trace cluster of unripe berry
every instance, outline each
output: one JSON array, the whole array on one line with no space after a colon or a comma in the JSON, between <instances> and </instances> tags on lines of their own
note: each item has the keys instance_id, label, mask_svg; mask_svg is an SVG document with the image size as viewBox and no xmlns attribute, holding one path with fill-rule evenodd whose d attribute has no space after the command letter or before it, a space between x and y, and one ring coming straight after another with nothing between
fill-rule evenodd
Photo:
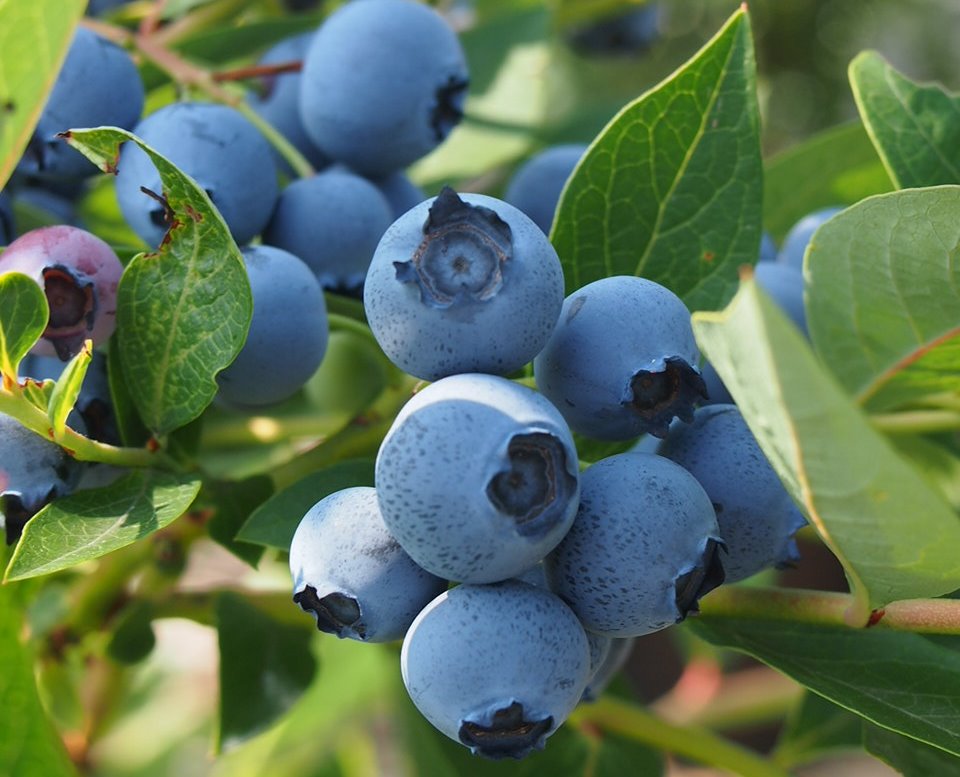
<instances>
[{"instance_id":1,"label":"cluster of unripe berry","mask_svg":"<svg viewBox=\"0 0 960 777\"><path fill-rule=\"evenodd\" d=\"M625 659L634 638L679 622L714 587L796 559L793 534L804 523L734 405L710 405L687 309L671 291L646 279L618 276L596 281L565 297L562 266L547 236L560 190L586 149L577 145L550 149L516 174L503 200L445 189L427 200L401 170L440 144L461 117L469 77L458 40L439 14L412 0L362 0L342 6L316 32L286 41L263 57L264 64L303 59L303 72L273 76L252 106L321 172L279 188L277 181L290 173L254 125L233 108L205 103L175 103L139 121L144 91L127 53L81 28L19 174L65 180L94 170L56 136L66 128L109 124L128 128L194 178L207 193L243 250L255 310L246 344L233 364L218 376L222 402L239 406L268 405L291 396L312 376L324 357L328 333L323 289L361 295L370 328L387 357L406 373L430 382L402 408L378 450L374 488L351 488L322 499L302 520L289 552L295 600L325 632L369 642L403 640L401 671L413 702L438 729L486 757L521 757L541 746L579 702L597 695ZM69 360L89 337L101 345L112 331L121 264L109 246L83 230L61 225L24 234L0 256L0 272L23 271L44 287L52 317L37 351ZM27 457L0 455L7 528L77 485L73 463L62 450L0 415L3 444ZM127 143L117 163L116 194L127 223L148 245L160 245L170 225L158 173L142 150ZM581 467L573 434L604 440L663 438L655 452L627 452ZM509 378L532 362L537 391ZM23 378L57 377L25 363ZM802 295L802 281L780 282L787 295ZM92 81L103 94L92 99L76 79Z\"/></svg>"}]
</instances>

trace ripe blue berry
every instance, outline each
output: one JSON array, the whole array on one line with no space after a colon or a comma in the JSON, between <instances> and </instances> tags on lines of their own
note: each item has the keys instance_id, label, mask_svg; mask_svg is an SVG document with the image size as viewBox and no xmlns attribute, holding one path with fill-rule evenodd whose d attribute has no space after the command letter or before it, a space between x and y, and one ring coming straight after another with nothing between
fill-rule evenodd
<instances>
[{"instance_id":1,"label":"ripe blue berry","mask_svg":"<svg viewBox=\"0 0 960 777\"><path fill-rule=\"evenodd\" d=\"M46 504L56 498L70 493L76 486L82 473L82 465L72 458L58 445L25 428L13 417L0 413L0 511L3 515L7 545L17 540L25 523Z\"/></svg>"},{"instance_id":2,"label":"ripe blue berry","mask_svg":"<svg viewBox=\"0 0 960 777\"><path fill-rule=\"evenodd\" d=\"M332 159L344 163L364 175L383 176L406 167L435 148L461 119L468 79L465 57L455 33L438 13L426 5L408 0L366 0L343 5L321 25L304 61L301 84L301 113L306 131L317 146Z\"/></svg>"},{"instance_id":3,"label":"ripe blue berry","mask_svg":"<svg viewBox=\"0 0 960 777\"><path fill-rule=\"evenodd\" d=\"M301 388L319 367L327 347L329 332L325 302L320 284L307 266L293 254L268 246L252 246L242 250L253 299L253 314L247 338L234 362L218 374L219 396L230 404L241 406L254 406L272 404L288 398Z\"/></svg>"},{"instance_id":4,"label":"ripe blue berry","mask_svg":"<svg viewBox=\"0 0 960 777\"><path fill-rule=\"evenodd\" d=\"M550 147L534 156L526 162L515 172L506 189L504 199L527 215L540 227L543 232L549 234L558 202L565 183L581 158L587 147L581 144L569 144Z\"/></svg>"},{"instance_id":5,"label":"ripe blue berry","mask_svg":"<svg viewBox=\"0 0 960 777\"><path fill-rule=\"evenodd\" d=\"M629 658L635 643L635 638L608 638L609 643L600 664L594 668L587 686L584 691L582 701L588 702L595 701L603 692L617 673L623 668Z\"/></svg>"},{"instance_id":6,"label":"ripe blue berry","mask_svg":"<svg viewBox=\"0 0 960 777\"><path fill-rule=\"evenodd\" d=\"M270 146L260 133L242 114L228 106L196 102L170 104L153 113L136 126L134 133L194 179L206 191L222 216L237 243L244 244L260 233L269 218L277 198L277 173ZM142 193L141 186L160 196L162 189L159 174L147 155L136 144L126 143L121 150L116 179L117 198L124 217L135 232L150 245L159 245L167 230L164 204Z\"/></svg>"},{"instance_id":7,"label":"ripe blue berry","mask_svg":"<svg viewBox=\"0 0 960 777\"><path fill-rule=\"evenodd\" d=\"M804 281L802 272L797 266L778 262L761 262L756 265L754 275L756 282L777 304L787 315L804 335L808 336L803 294L804 290Z\"/></svg>"},{"instance_id":8,"label":"ripe blue berry","mask_svg":"<svg viewBox=\"0 0 960 777\"><path fill-rule=\"evenodd\" d=\"M390 205L374 184L342 167L291 182L281 193L272 216L264 232L264 242L290 252L301 258L315 274L324 288L353 292L361 287L380 238L390 225L393 218Z\"/></svg>"},{"instance_id":9,"label":"ripe blue berry","mask_svg":"<svg viewBox=\"0 0 960 777\"><path fill-rule=\"evenodd\" d=\"M802 271L803 259L807 247L815 231L830 218L841 211L842 207L828 207L813 212L807 215L795 224L786 235L777 258L778 262L785 263Z\"/></svg>"},{"instance_id":10,"label":"ripe blue berry","mask_svg":"<svg viewBox=\"0 0 960 777\"><path fill-rule=\"evenodd\" d=\"M723 561L727 581L736 582L771 566L782 566L798 560L799 555L793 536L806 522L763 453L738 409L732 405L712 405L698 408L692 425L674 429L658 448L660 454L678 463L696 477L715 507L720 533L728 552Z\"/></svg>"},{"instance_id":11,"label":"ripe blue berry","mask_svg":"<svg viewBox=\"0 0 960 777\"><path fill-rule=\"evenodd\" d=\"M569 43L580 55L593 56L637 56L648 50L659 37L660 9L656 4L652 3L643 7L619 12L609 17L574 30L568 36Z\"/></svg>"},{"instance_id":12,"label":"ripe blue berry","mask_svg":"<svg viewBox=\"0 0 960 777\"><path fill-rule=\"evenodd\" d=\"M293 580L294 601L306 611L314 613L320 631L367 642L382 642L402 639L417 614L433 599L447 589L447 581L430 574L415 564L388 531L380 514L375 488L355 487L337 492L323 499L308 511L297 528L290 549L290 567Z\"/></svg>"},{"instance_id":13,"label":"ripe blue berry","mask_svg":"<svg viewBox=\"0 0 960 777\"><path fill-rule=\"evenodd\" d=\"M128 129L138 122L144 103L144 89L136 66L125 50L85 27L77 27L65 60L38 121L33 137L19 166L22 172L54 176L79 177L97 174L97 168L82 155L56 136L69 129L102 126L116 126Z\"/></svg>"},{"instance_id":14,"label":"ripe blue berry","mask_svg":"<svg viewBox=\"0 0 960 777\"><path fill-rule=\"evenodd\" d=\"M364 303L371 329L387 356L404 371L429 381L462 372L483 372L505 375L527 364L542 348L556 325L563 298L563 275L559 259L543 232L516 208L489 196L457 193L446 187L438 197L425 201L397 220L382 238L371 263L364 288Z\"/></svg>"},{"instance_id":15,"label":"ripe blue berry","mask_svg":"<svg viewBox=\"0 0 960 777\"><path fill-rule=\"evenodd\" d=\"M89 232L72 226L58 225L31 230L12 242L0 256L0 273L11 271L20 272L32 277L45 292L50 310L48 326L32 351L37 354L50 356L55 355L65 361L78 353L85 339L91 338L95 344L103 344L114 331L116 320L116 293L123 267L116 255L107 243Z\"/></svg>"},{"instance_id":16,"label":"ripe blue berry","mask_svg":"<svg viewBox=\"0 0 960 777\"><path fill-rule=\"evenodd\" d=\"M545 149L522 164L513 175L503 196L505 200L528 215L538 227L548 234L553 223L553 215L557 208L563 188L587 147L576 142L567 145L555 146Z\"/></svg>"},{"instance_id":17,"label":"ripe blue berry","mask_svg":"<svg viewBox=\"0 0 960 777\"><path fill-rule=\"evenodd\" d=\"M4 192L0 192L0 245L5 246L15 238L15 228L12 204L9 196Z\"/></svg>"},{"instance_id":18,"label":"ripe blue berry","mask_svg":"<svg viewBox=\"0 0 960 777\"><path fill-rule=\"evenodd\" d=\"M402 172L396 172L381 178L371 179L386 199L391 208L394 220L398 219L409 210L427 199L426 194Z\"/></svg>"},{"instance_id":19,"label":"ripe blue berry","mask_svg":"<svg viewBox=\"0 0 960 777\"><path fill-rule=\"evenodd\" d=\"M694 401L706 392L698 369L699 353L692 332L689 311L678 297L661 285L635 276L611 276L586 285L565 299L556 329L534 363L538 388L557 406L574 431L596 439L623 440L647 433L662 437L675 416L687 421L692 417Z\"/></svg>"},{"instance_id":20,"label":"ripe blue berry","mask_svg":"<svg viewBox=\"0 0 960 777\"><path fill-rule=\"evenodd\" d=\"M297 72L273 74L261 79L261 92L252 91L248 99L250 106L277 130L318 170L329 164L328 158L316 147L304 129L299 108L301 74ZM258 65L274 65L302 61L314 37L314 32L310 31L284 39L273 46L260 58ZM277 152L273 153L278 166L289 174L292 170Z\"/></svg>"},{"instance_id":21,"label":"ripe blue berry","mask_svg":"<svg viewBox=\"0 0 960 777\"><path fill-rule=\"evenodd\" d=\"M652 633L682 620L690 612L697 612L698 599L724 581L718 553L722 543L713 506L702 486L690 473L668 459L653 454L625 453L599 461L583 472L580 507L571 530L544 562L550 587L574 610L587 630L610 636L626 637Z\"/></svg>"},{"instance_id":22,"label":"ripe blue berry","mask_svg":"<svg viewBox=\"0 0 960 777\"><path fill-rule=\"evenodd\" d=\"M551 593L516 580L492 585L462 585L440 595L419 614L404 639L401 655L401 673L409 695L422 714L442 733L490 759L521 758L543 747L545 739L564 721L580 699L589 675L589 651L584 630L568 607Z\"/></svg>"},{"instance_id":23,"label":"ripe blue berry","mask_svg":"<svg viewBox=\"0 0 960 777\"><path fill-rule=\"evenodd\" d=\"M575 515L579 491L577 456L568 428L553 406L536 392L499 377L477 374L454 375L427 386L403 407L385 438L377 456L375 481L384 519L391 532L417 563L442 578L483 584L510 578L537 564L563 538Z\"/></svg>"}]
</instances>

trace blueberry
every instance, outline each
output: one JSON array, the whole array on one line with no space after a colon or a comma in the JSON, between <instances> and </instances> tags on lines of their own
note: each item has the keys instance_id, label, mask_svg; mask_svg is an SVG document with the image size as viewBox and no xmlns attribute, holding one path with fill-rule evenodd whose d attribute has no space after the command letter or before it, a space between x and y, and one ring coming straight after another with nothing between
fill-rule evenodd
<instances>
[{"instance_id":1,"label":"blueberry","mask_svg":"<svg viewBox=\"0 0 960 777\"><path fill-rule=\"evenodd\" d=\"M763 453L738 409L732 405L711 405L697 409L693 424L675 430L660 444L659 453L678 463L696 477L707 493L716 511L719 530L728 551L723 561L727 581L736 582L771 566L781 567L797 560L799 556L793 534L806 523Z\"/></svg>"},{"instance_id":2,"label":"blueberry","mask_svg":"<svg viewBox=\"0 0 960 777\"><path fill-rule=\"evenodd\" d=\"M237 243L244 244L261 232L269 218L277 198L277 173L270 145L253 125L235 109L222 105L195 102L170 104L147 116L134 130L135 134L199 183L219 210ZM141 192L141 186L160 196L162 190L159 174L147 155L134 143L125 143L121 151L116 179L117 198L124 217L135 232L150 245L159 245L169 225L166 221L164 204Z\"/></svg>"},{"instance_id":3,"label":"blueberry","mask_svg":"<svg viewBox=\"0 0 960 777\"><path fill-rule=\"evenodd\" d=\"M255 406L276 403L291 396L302 387L318 368L326 351L329 331L325 302L320 284L305 263L291 253L268 246L251 246L242 250L253 299L253 315L246 341L236 359L217 376L220 397L235 406Z\"/></svg>"},{"instance_id":4,"label":"blueberry","mask_svg":"<svg viewBox=\"0 0 960 777\"><path fill-rule=\"evenodd\" d=\"M762 262L755 266L754 277L759 286L771 297L804 335L808 337L804 301L804 281L802 271L795 265L776 262Z\"/></svg>"},{"instance_id":5,"label":"blueberry","mask_svg":"<svg viewBox=\"0 0 960 777\"><path fill-rule=\"evenodd\" d=\"M393 215L393 219L397 219L409 210L427 199L425 193L402 172L396 172L384 177L371 179L386 199L391 208Z\"/></svg>"},{"instance_id":6,"label":"blueberry","mask_svg":"<svg viewBox=\"0 0 960 777\"><path fill-rule=\"evenodd\" d=\"M621 670L628 660L636 641L634 637L628 638L608 638L608 646L599 665L592 664L592 672L587 686L584 691L582 701L588 702L595 701L603 692L617 673Z\"/></svg>"},{"instance_id":7,"label":"blueberry","mask_svg":"<svg viewBox=\"0 0 960 777\"><path fill-rule=\"evenodd\" d=\"M543 232L549 234L560 195L567 180L588 147L580 144L570 144L549 147L531 158L515 172L506 189L504 199L527 215L540 227Z\"/></svg>"},{"instance_id":8,"label":"blueberry","mask_svg":"<svg viewBox=\"0 0 960 777\"><path fill-rule=\"evenodd\" d=\"M692 475L674 462L654 454L626 453L606 458L592 465L582 474L580 507L571 530L544 562L550 587L574 610L587 630L608 636L629 637L654 632L682 620L688 613L698 611L698 599L724 581L719 555L722 544L714 508L707 493Z\"/></svg>"},{"instance_id":9,"label":"blueberry","mask_svg":"<svg viewBox=\"0 0 960 777\"><path fill-rule=\"evenodd\" d=\"M136 66L125 50L85 27L77 27L65 60L47 100L19 168L23 172L54 176L80 177L96 174L98 169L80 153L66 144L57 134L71 129L109 125L129 129L139 120L144 104L144 89Z\"/></svg>"},{"instance_id":10,"label":"blueberry","mask_svg":"<svg viewBox=\"0 0 960 777\"><path fill-rule=\"evenodd\" d=\"M106 242L84 230L64 224L32 230L19 237L0 256L0 273L14 271L29 275L43 288L50 308L48 325L41 338L32 350L39 355L56 355L64 361L78 353L85 339L91 338L95 344L103 344L114 331L116 320L116 292L123 268L117 256Z\"/></svg>"},{"instance_id":11,"label":"blueberry","mask_svg":"<svg viewBox=\"0 0 960 777\"><path fill-rule=\"evenodd\" d=\"M382 642L402 639L417 614L433 599L447 589L447 582L426 572L411 559L387 530L380 513L375 489L355 486L325 497L306 513L295 532L290 549L290 568L293 579L294 601L306 611L314 613L321 631L362 641Z\"/></svg>"},{"instance_id":12,"label":"blueberry","mask_svg":"<svg viewBox=\"0 0 960 777\"><path fill-rule=\"evenodd\" d=\"M807 215L795 224L786 235L777 258L778 262L785 263L802 271L804 253L814 233L823 223L842 210L842 207L834 206L815 211Z\"/></svg>"},{"instance_id":13,"label":"blueberry","mask_svg":"<svg viewBox=\"0 0 960 777\"><path fill-rule=\"evenodd\" d=\"M656 4L651 3L643 7L619 12L595 22L574 29L568 35L568 40L572 48L580 54L587 56L636 56L648 50L659 37L660 9Z\"/></svg>"},{"instance_id":14,"label":"blueberry","mask_svg":"<svg viewBox=\"0 0 960 777\"><path fill-rule=\"evenodd\" d=\"M776 261L778 252L776 245L771 235L765 231L762 233L759 253L758 262L771 262Z\"/></svg>"},{"instance_id":15,"label":"blueberry","mask_svg":"<svg viewBox=\"0 0 960 777\"><path fill-rule=\"evenodd\" d=\"M516 208L489 196L474 194L459 195L446 187L438 197L425 201L394 222L379 243L365 281L364 303L371 329L387 356L404 371L429 381L461 372L486 372L505 376L526 364L543 348L555 326L563 300L563 275L559 259L543 232Z\"/></svg>"},{"instance_id":16,"label":"blueberry","mask_svg":"<svg viewBox=\"0 0 960 777\"><path fill-rule=\"evenodd\" d=\"M426 5L408 0L366 0L343 5L322 24L304 60L301 84L301 113L305 129L316 145L330 157L365 175L383 176L406 167L435 148L461 119L469 76L464 55L456 35L440 14Z\"/></svg>"},{"instance_id":17,"label":"blueberry","mask_svg":"<svg viewBox=\"0 0 960 777\"><path fill-rule=\"evenodd\" d=\"M328 159L312 142L304 129L299 108L299 101L301 74L296 72L269 75L260 79L260 92L253 91L248 98L250 106L284 136L310 163L316 169L321 169L329 163ZM284 39L273 46L259 59L258 64L267 66L302 61L315 33L311 31ZM276 164L288 174L293 172L278 153L274 152Z\"/></svg>"},{"instance_id":18,"label":"blueberry","mask_svg":"<svg viewBox=\"0 0 960 777\"><path fill-rule=\"evenodd\" d=\"M25 523L46 504L56 498L70 493L76 486L82 472L82 465L72 458L58 445L25 428L13 417L0 413L0 511L3 515L7 544L13 544L19 537Z\"/></svg>"},{"instance_id":19,"label":"blueberry","mask_svg":"<svg viewBox=\"0 0 960 777\"><path fill-rule=\"evenodd\" d=\"M301 258L317 276L324 288L353 292L361 287L379 240L393 220L390 205L374 184L347 170L340 168L325 171L308 178L298 179L287 186L280 195L276 207L263 235L264 242L286 250Z\"/></svg>"},{"instance_id":20,"label":"blueberry","mask_svg":"<svg viewBox=\"0 0 960 777\"><path fill-rule=\"evenodd\" d=\"M584 630L571 611L551 593L515 580L492 585L462 585L438 596L417 617L404 639L401 655L401 673L410 697L423 715L444 734L470 748L472 752L491 759L521 758L543 747L545 739L559 727L579 701L589 673L589 651Z\"/></svg>"},{"instance_id":21,"label":"blueberry","mask_svg":"<svg viewBox=\"0 0 960 777\"><path fill-rule=\"evenodd\" d=\"M15 238L15 227L13 209L9 195L5 192L0 192L0 245L5 246Z\"/></svg>"},{"instance_id":22,"label":"blueberry","mask_svg":"<svg viewBox=\"0 0 960 777\"><path fill-rule=\"evenodd\" d=\"M662 437L675 416L687 421L692 417L694 401L706 392L698 369L699 353L692 332L689 311L678 297L661 285L635 276L611 276L586 285L565 299L556 330L534 363L537 386L558 407L574 431L596 439L623 440L647 433Z\"/></svg>"},{"instance_id":23,"label":"blueberry","mask_svg":"<svg viewBox=\"0 0 960 777\"><path fill-rule=\"evenodd\" d=\"M562 538L574 518L579 493L577 456L569 430L553 406L538 393L502 378L478 374L462 374L442 379L419 392L400 411L382 443L376 461L375 481L385 523L411 557L427 570L443 578L481 584L510 578L537 564Z\"/></svg>"}]
</instances>

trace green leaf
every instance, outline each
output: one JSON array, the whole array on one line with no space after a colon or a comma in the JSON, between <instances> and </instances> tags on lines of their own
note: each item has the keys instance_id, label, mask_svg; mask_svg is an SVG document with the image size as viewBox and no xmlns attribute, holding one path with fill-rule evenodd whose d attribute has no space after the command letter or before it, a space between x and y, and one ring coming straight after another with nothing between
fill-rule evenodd
<instances>
[{"instance_id":1,"label":"green leaf","mask_svg":"<svg viewBox=\"0 0 960 777\"><path fill-rule=\"evenodd\" d=\"M219 595L216 605L220 653L220 703L216 747L217 751L232 748L267 728L288 710L310 684L318 665L310 649L313 627L309 621L296 625L281 621L246 601L241 595L225 592Z\"/></svg>"},{"instance_id":2,"label":"green leaf","mask_svg":"<svg viewBox=\"0 0 960 777\"><path fill-rule=\"evenodd\" d=\"M26 147L64 60L77 22L81 18L88 0L38 0L27 3L6 0L0 3L0 102L0 190L4 187Z\"/></svg>"},{"instance_id":3,"label":"green leaf","mask_svg":"<svg viewBox=\"0 0 960 777\"><path fill-rule=\"evenodd\" d=\"M840 213L816 232L806 255L808 327L816 350L844 387L870 409L883 410L932 393L960 391L960 262L960 186L944 186L918 190L908 190L872 197Z\"/></svg>"},{"instance_id":4,"label":"green leaf","mask_svg":"<svg viewBox=\"0 0 960 777\"><path fill-rule=\"evenodd\" d=\"M49 317L49 308L44 292L36 282L27 275L16 272L0 273L0 297L3 301L0 311L0 374L12 380L17 380L19 363L38 340L46 328Z\"/></svg>"},{"instance_id":5,"label":"green leaf","mask_svg":"<svg viewBox=\"0 0 960 777\"><path fill-rule=\"evenodd\" d=\"M806 692L788 718L776 746L774 757L777 764L789 768L813 761L838 751L861 749L863 720L859 717L814 693Z\"/></svg>"},{"instance_id":6,"label":"green leaf","mask_svg":"<svg viewBox=\"0 0 960 777\"><path fill-rule=\"evenodd\" d=\"M261 475L251 477L241 481L209 481L205 483L201 498L212 502L215 514L206 526L212 539L238 557L254 567L263 555L264 547L237 540L237 534L253 512L273 494L273 487L271 478Z\"/></svg>"},{"instance_id":7,"label":"green leaf","mask_svg":"<svg viewBox=\"0 0 960 777\"><path fill-rule=\"evenodd\" d=\"M938 777L945 775L960 773L960 760L956 756L913 739L876 726L865 724L863 728L863 743L868 751L884 761L906 777Z\"/></svg>"},{"instance_id":8,"label":"green leaf","mask_svg":"<svg viewBox=\"0 0 960 777\"><path fill-rule=\"evenodd\" d=\"M2 586L0 590L0 666L4 667L0 675L0 707L3 711L3 729L0 735L0 774L22 777L73 777L76 773L71 764L60 738L44 712L37 692L32 655L21 641L23 619L20 601L21 593L18 586Z\"/></svg>"},{"instance_id":9,"label":"green leaf","mask_svg":"<svg viewBox=\"0 0 960 777\"><path fill-rule=\"evenodd\" d=\"M694 330L701 347L732 394L763 451L828 546L843 564L857 601L855 616L865 622L870 610L897 599L943 595L960 587L960 522L946 501L891 446L818 363L804 338L752 280L745 281L729 308L719 313L694 314Z\"/></svg>"},{"instance_id":10,"label":"green leaf","mask_svg":"<svg viewBox=\"0 0 960 777\"><path fill-rule=\"evenodd\" d=\"M66 427L68 417L75 405L80 392L85 375L92 359L92 341L87 340L79 352L70 360L57 380L50 396L47 411L54 434L54 439L60 439Z\"/></svg>"},{"instance_id":11,"label":"green leaf","mask_svg":"<svg viewBox=\"0 0 960 777\"><path fill-rule=\"evenodd\" d=\"M132 471L109 486L75 493L46 506L28 522L6 572L5 582L48 574L103 555L132 543L168 525L187 509L199 492L200 482L195 478L152 471Z\"/></svg>"},{"instance_id":12,"label":"green leaf","mask_svg":"<svg viewBox=\"0 0 960 777\"><path fill-rule=\"evenodd\" d=\"M946 446L920 436L902 435L895 435L890 438L899 452L911 461L922 475L935 487L939 489L952 507L960 514L960 457Z\"/></svg>"},{"instance_id":13,"label":"green leaf","mask_svg":"<svg viewBox=\"0 0 960 777\"><path fill-rule=\"evenodd\" d=\"M692 624L697 633L714 644L747 653L791 677L818 694L882 727L910 736L956 754L960 754L960 652L957 640L930 639L916 634L878 629L854 629L785 621L766 621L705 617Z\"/></svg>"},{"instance_id":14,"label":"green leaf","mask_svg":"<svg viewBox=\"0 0 960 777\"><path fill-rule=\"evenodd\" d=\"M874 194L886 193L894 187L861 122L857 121L830 128L775 156L766 163L764 177L764 226L776 241L780 242L792 226L807 214L826 207L852 204ZM818 172L814 175L810 174L811 169Z\"/></svg>"},{"instance_id":15,"label":"green leaf","mask_svg":"<svg viewBox=\"0 0 960 777\"><path fill-rule=\"evenodd\" d=\"M735 292L738 265L757 261L761 225L762 179L754 60L749 18L741 9L695 58L660 85L623 109L594 141L569 180L558 206L552 237L563 264L568 293L592 281L611 275L640 275L672 288L692 309L717 308Z\"/></svg>"},{"instance_id":16,"label":"green leaf","mask_svg":"<svg viewBox=\"0 0 960 777\"><path fill-rule=\"evenodd\" d=\"M136 409L130 388L126 382L122 365L122 356L118 337L111 337L108 343L107 373L113 411L121 441L128 446L137 447L145 445L150 438L150 431L144 426Z\"/></svg>"},{"instance_id":17,"label":"green leaf","mask_svg":"<svg viewBox=\"0 0 960 777\"><path fill-rule=\"evenodd\" d=\"M270 498L254 511L237 535L238 540L276 548L287 551L296 529L306 512L324 497L342 489L355 486L373 486L374 464L372 460L363 459L342 462L308 476Z\"/></svg>"},{"instance_id":18,"label":"green leaf","mask_svg":"<svg viewBox=\"0 0 960 777\"><path fill-rule=\"evenodd\" d=\"M872 140L892 180L901 189L960 183L960 98L947 92L940 84L920 85L901 75L875 51L867 51L859 54L850 64L849 76L858 108Z\"/></svg>"},{"instance_id":19,"label":"green leaf","mask_svg":"<svg viewBox=\"0 0 960 777\"><path fill-rule=\"evenodd\" d=\"M194 420L209 405L218 390L214 375L231 363L244 343L252 314L252 298L242 257L220 214L198 184L129 132L113 128L71 131L68 141L104 170L114 172L121 142L135 142L148 154L159 171L165 198L173 213L173 223L157 252L137 255L126 268L118 287L117 332L125 378L144 423L159 437Z\"/></svg>"}]
</instances>

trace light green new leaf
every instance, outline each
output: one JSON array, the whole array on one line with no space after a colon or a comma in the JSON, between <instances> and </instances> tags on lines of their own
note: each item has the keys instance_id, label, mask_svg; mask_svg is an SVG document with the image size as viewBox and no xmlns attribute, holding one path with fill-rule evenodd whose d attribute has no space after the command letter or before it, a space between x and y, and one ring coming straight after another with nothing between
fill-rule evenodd
<instances>
[{"instance_id":1,"label":"light green new leaf","mask_svg":"<svg viewBox=\"0 0 960 777\"><path fill-rule=\"evenodd\" d=\"M788 489L845 568L859 611L850 615L865 623L869 610L894 600L942 595L960 588L960 521L945 499L902 459L817 361L803 337L752 280L746 280L728 308L718 313L694 314L694 330L699 344L737 402L751 430Z\"/></svg>"},{"instance_id":2,"label":"light green new leaf","mask_svg":"<svg viewBox=\"0 0 960 777\"><path fill-rule=\"evenodd\" d=\"M730 648L752 655L833 702L884 728L912 737L954 754L960 754L960 653L956 639L940 640L905 632L828 627L789 621L767 621L705 617L692 625L696 633L719 646Z\"/></svg>"},{"instance_id":3,"label":"light green new leaf","mask_svg":"<svg viewBox=\"0 0 960 777\"><path fill-rule=\"evenodd\" d=\"M714 309L725 303L736 289L737 266L757 261L761 225L762 179L754 57L748 15L741 9L690 62L649 92L624 108L593 142L569 180L560 201L551 237L563 264L568 293L592 281L611 275L640 275L669 287L693 309Z\"/></svg>"},{"instance_id":4,"label":"light green new leaf","mask_svg":"<svg viewBox=\"0 0 960 777\"><path fill-rule=\"evenodd\" d=\"M14 272L0 273L0 299L4 300L0 308L0 374L14 381L18 376L18 367L21 361L37 341L45 330L49 319L49 308L44 292L34 280L25 274Z\"/></svg>"},{"instance_id":5,"label":"light green new leaf","mask_svg":"<svg viewBox=\"0 0 960 777\"><path fill-rule=\"evenodd\" d=\"M32 656L26 646L21 643L22 621L21 596L16 586L2 586L0 590L0 667L0 708L3 712L3 728L0 734L0 774L21 777L70 777L76 774L58 735L45 713L37 692Z\"/></svg>"},{"instance_id":6,"label":"light green new leaf","mask_svg":"<svg viewBox=\"0 0 960 777\"><path fill-rule=\"evenodd\" d=\"M857 121L828 129L773 157L765 163L764 182L764 227L777 242L781 241L793 225L809 213L826 207L849 205L873 195L891 191L894 187L861 122Z\"/></svg>"},{"instance_id":7,"label":"light green new leaf","mask_svg":"<svg viewBox=\"0 0 960 777\"><path fill-rule=\"evenodd\" d=\"M87 340L81 349L66 366L58 379L51 393L47 412L50 419L55 439L60 439L66 426L68 417L75 405L81 389L84 378L92 359L92 341Z\"/></svg>"},{"instance_id":8,"label":"light green new leaf","mask_svg":"<svg viewBox=\"0 0 960 777\"><path fill-rule=\"evenodd\" d=\"M0 0L0 190L5 185L25 149L68 50L75 26L86 8L87 0Z\"/></svg>"},{"instance_id":9,"label":"light green new leaf","mask_svg":"<svg viewBox=\"0 0 960 777\"><path fill-rule=\"evenodd\" d=\"M217 391L216 374L231 363L244 343L252 314L252 298L242 257L224 221L201 187L157 152L126 131L113 128L71 131L69 141L104 171L114 172L121 142L136 142L150 157L160 173L164 195L173 215L173 223L157 252L137 255L126 268L118 289L116 334L126 381L142 419L155 435L162 436L196 419L211 402Z\"/></svg>"},{"instance_id":10,"label":"light green new leaf","mask_svg":"<svg viewBox=\"0 0 960 777\"><path fill-rule=\"evenodd\" d=\"M960 186L942 186L919 190L908 190L872 197L840 213L815 234L806 257L808 325L816 350L844 387L871 410L882 410L933 393L960 391L960 219Z\"/></svg>"},{"instance_id":11,"label":"light green new leaf","mask_svg":"<svg viewBox=\"0 0 960 777\"><path fill-rule=\"evenodd\" d=\"M849 76L859 111L876 148L894 182L900 189L960 183L960 97L949 93L940 84L920 85L901 75L876 52L868 51L858 55L850 64Z\"/></svg>"},{"instance_id":12,"label":"light green new leaf","mask_svg":"<svg viewBox=\"0 0 960 777\"><path fill-rule=\"evenodd\" d=\"M132 543L168 525L187 509L199 491L199 479L150 471L132 471L111 485L102 488L81 491L47 505L28 522L6 572L5 582L48 574L101 556Z\"/></svg>"}]
</instances>

